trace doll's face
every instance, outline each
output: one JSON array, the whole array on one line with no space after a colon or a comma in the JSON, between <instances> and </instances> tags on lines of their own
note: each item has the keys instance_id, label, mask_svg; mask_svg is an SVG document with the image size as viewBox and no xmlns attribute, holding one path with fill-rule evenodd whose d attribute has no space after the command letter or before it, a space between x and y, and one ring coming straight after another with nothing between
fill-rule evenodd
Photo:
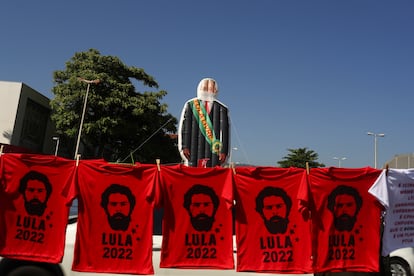
<instances>
[{"instance_id":1,"label":"doll's face","mask_svg":"<svg viewBox=\"0 0 414 276\"><path fill-rule=\"evenodd\" d=\"M212 79L207 78L202 80L201 80L198 86L197 94L197 98L198 98L205 101L212 101L216 99L218 92L218 87L216 81Z\"/></svg>"}]
</instances>

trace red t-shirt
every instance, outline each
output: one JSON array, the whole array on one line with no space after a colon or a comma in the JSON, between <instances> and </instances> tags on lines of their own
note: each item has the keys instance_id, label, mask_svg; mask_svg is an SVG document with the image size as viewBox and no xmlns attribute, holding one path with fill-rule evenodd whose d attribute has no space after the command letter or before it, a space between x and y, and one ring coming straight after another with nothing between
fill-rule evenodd
<instances>
[{"instance_id":1,"label":"red t-shirt","mask_svg":"<svg viewBox=\"0 0 414 276\"><path fill-rule=\"evenodd\" d=\"M379 203L368 191L381 172L371 167L350 169L330 167L332 168L317 168L311 169L308 178L308 182L304 181L299 197L312 210L314 250L314 272L336 272L340 271L359 272L379 272L381 208Z\"/></svg>"},{"instance_id":2,"label":"red t-shirt","mask_svg":"<svg viewBox=\"0 0 414 276\"><path fill-rule=\"evenodd\" d=\"M70 204L74 195L67 193L70 189L75 172L75 161L53 156L25 154L2 154L1 169L0 202L0 255L11 258L34 261L54 263L59 263L63 258L66 228L68 220Z\"/></svg>"},{"instance_id":3,"label":"red t-shirt","mask_svg":"<svg viewBox=\"0 0 414 276\"><path fill-rule=\"evenodd\" d=\"M289 273L312 273L311 225L309 220L305 221L298 210L297 195L302 178L306 177L306 170L297 168L247 167L236 168L235 178L236 198L236 229L237 251L237 271L247 271Z\"/></svg>"},{"instance_id":4,"label":"red t-shirt","mask_svg":"<svg viewBox=\"0 0 414 276\"><path fill-rule=\"evenodd\" d=\"M160 172L161 201L160 206L164 207L163 226L163 236L160 267L203 268L234 269L231 207L233 203L231 170L218 167L212 168L205 168L187 167L179 165L169 167L162 166Z\"/></svg>"},{"instance_id":5,"label":"red t-shirt","mask_svg":"<svg viewBox=\"0 0 414 276\"><path fill-rule=\"evenodd\" d=\"M153 274L152 253L153 205L154 186L158 168L154 165L123 165L111 164L101 160L81 160L78 167L77 184L79 202L78 203L79 214L73 264L72 269L76 271L93 272L144 274Z\"/></svg>"}]
</instances>

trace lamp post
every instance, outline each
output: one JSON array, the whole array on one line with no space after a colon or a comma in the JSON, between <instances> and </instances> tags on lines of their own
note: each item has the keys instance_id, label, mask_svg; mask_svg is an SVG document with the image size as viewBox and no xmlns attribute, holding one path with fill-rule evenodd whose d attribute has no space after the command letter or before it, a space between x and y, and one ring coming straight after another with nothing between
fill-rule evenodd
<instances>
[{"instance_id":1,"label":"lamp post","mask_svg":"<svg viewBox=\"0 0 414 276\"><path fill-rule=\"evenodd\" d=\"M52 137L52 138L55 142L56 140L55 151L54 155L57 156L58 152L59 145L60 139L58 136Z\"/></svg>"},{"instance_id":2,"label":"lamp post","mask_svg":"<svg viewBox=\"0 0 414 276\"><path fill-rule=\"evenodd\" d=\"M341 168L341 161L348 159L345 157L333 157L333 159L338 160L338 167Z\"/></svg>"},{"instance_id":3,"label":"lamp post","mask_svg":"<svg viewBox=\"0 0 414 276\"><path fill-rule=\"evenodd\" d=\"M90 84L96 84L100 82L100 80L99 79L91 80L87 80L79 77L78 79L83 82L86 83L87 83L87 88L85 97L84 102L83 109L81 117L80 125L78 133L77 141L76 146L74 157L74 159L76 159L78 154L79 147L81 135L86 108L88 97L90 86Z\"/></svg>"},{"instance_id":4,"label":"lamp post","mask_svg":"<svg viewBox=\"0 0 414 276\"><path fill-rule=\"evenodd\" d=\"M377 137L383 137L386 135L382 133L377 134L377 133L370 132L366 132L368 133L366 134L374 137L374 168L377 168Z\"/></svg>"}]
</instances>

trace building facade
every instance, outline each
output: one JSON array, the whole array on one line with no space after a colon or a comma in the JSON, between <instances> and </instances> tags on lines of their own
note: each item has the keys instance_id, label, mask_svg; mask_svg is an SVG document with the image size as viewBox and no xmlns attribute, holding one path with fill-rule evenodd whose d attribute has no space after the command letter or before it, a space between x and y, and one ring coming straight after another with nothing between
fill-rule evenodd
<instances>
[{"instance_id":1,"label":"building facade","mask_svg":"<svg viewBox=\"0 0 414 276\"><path fill-rule=\"evenodd\" d=\"M405 169L414 168L414 153L411 153L407 154L403 154L395 155L391 160L387 161L386 165L390 168Z\"/></svg>"},{"instance_id":2,"label":"building facade","mask_svg":"<svg viewBox=\"0 0 414 276\"><path fill-rule=\"evenodd\" d=\"M25 84L20 82L16 82L0 81L0 143L26 148L34 152L48 154L54 153L55 145L53 138L55 131L54 125L50 118L51 111L48 98Z\"/></svg>"}]
</instances>

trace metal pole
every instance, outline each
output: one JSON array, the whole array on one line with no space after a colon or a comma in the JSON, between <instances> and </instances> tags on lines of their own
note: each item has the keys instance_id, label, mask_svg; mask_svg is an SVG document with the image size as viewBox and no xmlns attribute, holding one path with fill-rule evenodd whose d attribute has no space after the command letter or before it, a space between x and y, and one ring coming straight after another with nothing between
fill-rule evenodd
<instances>
[{"instance_id":1,"label":"metal pole","mask_svg":"<svg viewBox=\"0 0 414 276\"><path fill-rule=\"evenodd\" d=\"M55 150L55 154L53 155L57 156L58 152L59 145L60 139L59 137L53 137L53 140L57 141L56 142Z\"/></svg>"},{"instance_id":2,"label":"metal pole","mask_svg":"<svg viewBox=\"0 0 414 276\"><path fill-rule=\"evenodd\" d=\"M377 166L377 136L375 133L374 138L374 167L376 170Z\"/></svg>"},{"instance_id":3,"label":"metal pole","mask_svg":"<svg viewBox=\"0 0 414 276\"><path fill-rule=\"evenodd\" d=\"M79 147L82 129L85 115L88 97L90 86L91 82L92 83L96 84L99 83L99 79L93 80L88 80L81 78L78 79L81 80L81 81L87 83L87 88L85 97L84 102L83 109L81 117L80 125L78 133L77 141L75 150L74 159L76 159L78 154Z\"/></svg>"},{"instance_id":4,"label":"metal pole","mask_svg":"<svg viewBox=\"0 0 414 276\"><path fill-rule=\"evenodd\" d=\"M366 132L368 133L366 134L374 137L374 168L377 168L377 137L383 137L386 135L382 133L377 134L377 133L370 132Z\"/></svg>"}]
</instances>

